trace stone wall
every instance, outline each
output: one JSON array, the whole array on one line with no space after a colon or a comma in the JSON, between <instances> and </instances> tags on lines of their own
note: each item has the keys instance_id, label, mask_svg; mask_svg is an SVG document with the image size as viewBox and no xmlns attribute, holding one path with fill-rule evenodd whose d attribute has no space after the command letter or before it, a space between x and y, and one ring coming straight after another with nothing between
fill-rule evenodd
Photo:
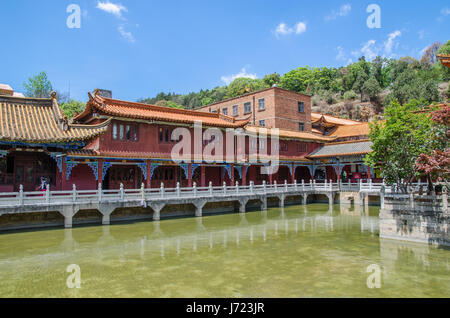
<instances>
[{"instance_id":1,"label":"stone wall","mask_svg":"<svg viewBox=\"0 0 450 318\"><path fill-rule=\"evenodd\" d=\"M450 215L448 207L448 196L445 194L441 196L427 196L397 195L385 196L380 213L380 237L384 238L417 242L439 245L450 246L450 235L449 231Z\"/></svg>"}]
</instances>

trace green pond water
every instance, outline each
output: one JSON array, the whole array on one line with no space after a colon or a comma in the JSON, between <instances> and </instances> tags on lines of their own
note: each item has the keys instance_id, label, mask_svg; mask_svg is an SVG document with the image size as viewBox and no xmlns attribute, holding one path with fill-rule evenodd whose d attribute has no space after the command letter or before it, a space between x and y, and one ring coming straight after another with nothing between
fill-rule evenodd
<instances>
[{"instance_id":1,"label":"green pond water","mask_svg":"<svg viewBox=\"0 0 450 318\"><path fill-rule=\"evenodd\" d=\"M53 229L0 234L0 297L450 297L450 250L419 244L380 239L378 231L378 207L371 207L360 211L358 207L352 209L335 206L330 210L327 204L313 204L306 207L300 205L266 211L206 216L202 218L169 219L158 222L140 222L107 226L78 227L71 229ZM68 289L66 281L71 274L66 271L70 264L77 264L80 269L81 288ZM372 265L379 269L381 288L367 288L368 276L376 272L366 270Z\"/></svg>"}]
</instances>

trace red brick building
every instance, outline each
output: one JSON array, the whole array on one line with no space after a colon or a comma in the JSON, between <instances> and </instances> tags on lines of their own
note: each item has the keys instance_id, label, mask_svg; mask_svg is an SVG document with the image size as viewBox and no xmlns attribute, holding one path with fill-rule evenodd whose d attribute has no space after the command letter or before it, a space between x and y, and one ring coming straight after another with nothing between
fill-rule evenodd
<instances>
[{"instance_id":1,"label":"red brick building","mask_svg":"<svg viewBox=\"0 0 450 318\"><path fill-rule=\"evenodd\" d=\"M220 113L239 119L247 119L251 124L269 128L282 128L287 130L311 132L312 127L311 116L311 97L306 95L276 87L270 88L246 94L236 98L226 100L199 108L199 111L207 112Z\"/></svg>"}]
</instances>

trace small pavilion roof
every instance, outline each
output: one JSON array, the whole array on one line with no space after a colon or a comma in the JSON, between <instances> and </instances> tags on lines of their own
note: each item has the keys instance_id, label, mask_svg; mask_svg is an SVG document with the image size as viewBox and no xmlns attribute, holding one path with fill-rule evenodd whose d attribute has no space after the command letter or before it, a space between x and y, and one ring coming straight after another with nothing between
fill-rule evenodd
<instances>
[{"instance_id":1,"label":"small pavilion roof","mask_svg":"<svg viewBox=\"0 0 450 318\"><path fill-rule=\"evenodd\" d=\"M311 117L312 123L321 123L328 124L332 126L335 125L340 125L338 126L345 125L354 125L361 124L361 122L348 119L345 119L329 115L324 115L326 114L311 112Z\"/></svg>"},{"instance_id":2,"label":"small pavilion roof","mask_svg":"<svg viewBox=\"0 0 450 318\"><path fill-rule=\"evenodd\" d=\"M355 125L338 126L336 130L331 133L329 135L337 138L340 138L358 136L367 136L370 132L370 127L368 122L366 122Z\"/></svg>"},{"instance_id":3,"label":"small pavilion roof","mask_svg":"<svg viewBox=\"0 0 450 318\"><path fill-rule=\"evenodd\" d=\"M349 156L353 155L366 154L372 152L371 146L374 144L368 140L360 140L362 141L339 142L327 144L311 153L306 157L313 159L340 156Z\"/></svg>"}]
</instances>

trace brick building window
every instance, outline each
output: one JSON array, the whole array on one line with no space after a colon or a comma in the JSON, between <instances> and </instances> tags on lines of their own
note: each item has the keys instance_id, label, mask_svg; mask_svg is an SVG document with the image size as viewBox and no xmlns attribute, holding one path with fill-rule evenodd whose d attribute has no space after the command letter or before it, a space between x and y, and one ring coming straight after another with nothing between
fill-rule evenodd
<instances>
[{"instance_id":1,"label":"brick building window","mask_svg":"<svg viewBox=\"0 0 450 318\"><path fill-rule=\"evenodd\" d=\"M247 113L251 113L251 104L252 103L248 102L244 104L244 113L247 114Z\"/></svg>"},{"instance_id":2,"label":"brick building window","mask_svg":"<svg viewBox=\"0 0 450 318\"><path fill-rule=\"evenodd\" d=\"M304 102L300 101L298 103L298 112L303 113L304 113Z\"/></svg>"},{"instance_id":3,"label":"brick building window","mask_svg":"<svg viewBox=\"0 0 450 318\"><path fill-rule=\"evenodd\" d=\"M228 115L228 108L223 108L222 112L224 115Z\"/></svg>"},{"instance_id":4,"label":"brick building window","mask_svg":"<svg viewBox=\"0 0 450 318\"><path fill-rule=\"evenodd\" d=\"M259 99L258 102L259 106L259 110L261 111L265 110L265 100L263 99Z\"/></svg>"},{"instance_id":5,"label":"brick building window","mask_svg":"<svg viewBox=\"0 0 450 318\"><path fill-rule=\"evenodd\" d=\"M305 126L304 123L300 122L299 125L299 131L304 131L305 130Z\"/></svg>"},{"instance_id":6,"label":"brick building window","mask_svg":"<svg viewBox=\"0 0 450 318\"><path fill-rule=\"evenodd\" d=\"M266 125L265 120L259 120L259 125L263 127L267 126Z\"/></svg>"},{"instance_id":7,"label":"brick building window","mask_svg":"<svg viewBox=\"0 0 450 318\"><path fill-rule=\"evenodd\" d=\"M238 105L234 105L233 108L233 116L238 116Z\"/></svg>"}]
</instances>

